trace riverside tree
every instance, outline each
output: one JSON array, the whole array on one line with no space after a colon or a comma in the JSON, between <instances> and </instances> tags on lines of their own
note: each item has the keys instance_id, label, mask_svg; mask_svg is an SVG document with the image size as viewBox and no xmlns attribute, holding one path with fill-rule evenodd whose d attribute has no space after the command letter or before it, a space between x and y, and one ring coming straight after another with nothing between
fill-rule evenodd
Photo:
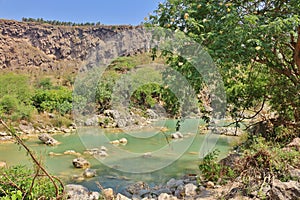
<instances>
[{"instance_id":1,"label":"riverside tree","mask_svg":"<svg viewBox=\"0 0 300 200\"><path fill-rule=\"evenodd\" d=\"M174 30L179 29L204 46L214 60L222 74L227 94L227 99L232 116L238 120L245 119L245 111L253 110L254 117L267 104L277 114L273 122L273 132L278 139L281 133L289 133L290 139L300 135L300 36L300 0L263 0L167 0L163 3L160 3L158 8L149 18L150 24L159 26ZM169 57L172 62L171 66L183 73L187 71L193 72L191 65L185 64L178 65L179 61L172 58L169 53ZM196 80L193 84L194 88L200 85L199 74L194 73L191 79Z\"/></svg>"}]
</instances>

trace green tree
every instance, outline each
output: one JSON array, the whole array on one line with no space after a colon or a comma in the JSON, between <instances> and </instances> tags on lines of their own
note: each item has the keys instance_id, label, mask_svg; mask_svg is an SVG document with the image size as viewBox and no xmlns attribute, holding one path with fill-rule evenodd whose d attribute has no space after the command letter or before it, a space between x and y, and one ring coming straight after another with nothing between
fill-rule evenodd
<instances>
[{"instance_id":1,"label":"green tree","mask_svg":"<svg viewBox=\"0 0 300 200\"><path fill-rule=\"evenodd\" d=\"M264 102L268 102L279 117L276 120L276 126L284 126L293 131L296 135L300 135L300 100L299 96L300 86L300 1L296 0L289 0L281 1L271 0L267 1L253 0L187 0L183 1L177 0L168 0L159 5L158 9L150 17L150 24L159 26L174 30L180 30L186 33L190 37L204 46L217 64L223 76L232 115L237 118L242 118L242 114L246 109L255 108L259 111L261 106ZM179 61L177 59L172 66L180 71L192 71L191 66L187 64L178 65ZM192 79L198 79L196 73ZM198 80L198 85L202 81Z\"/></svg>"}]
</instances>

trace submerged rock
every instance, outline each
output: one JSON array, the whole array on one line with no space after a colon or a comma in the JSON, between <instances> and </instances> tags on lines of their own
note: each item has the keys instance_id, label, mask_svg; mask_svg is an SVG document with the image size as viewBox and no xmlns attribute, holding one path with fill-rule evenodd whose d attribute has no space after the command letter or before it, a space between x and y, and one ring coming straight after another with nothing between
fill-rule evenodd
<instances>
[{"instance_id":1,"label":"submerged rock","mask_svg":"<svg viewBox=\"0 0 300 200\"><path fill-rule=\"evenodd\" d=\"M88 168L90 167L90 163L86 160L83 158L76 158L75 160L74 158L72 162L74 167L77 168Z\"/></svg>"},{"instance_id":2,"label":"submerged rock","mask_svg":"<svg viewBox=\"0 0 300 200\"><path fill-rule=\"evenodd\" d=\"M82 155L74 150L68 150L63 153L66 155L72 155L78 156Z\"/></svg>"},{"instance_id":3,"label":"submerged rock","mask_svg":"<svg viewBox=\"0 0 300 200\"><path fill-rule=\"evenodd\" d=\"M59 142L49 135L45 133L43 134L42 134L38 136L39 140L41 140L44 144L51 145L55 145L59 143Z\"/></svg>"}]
</instances>

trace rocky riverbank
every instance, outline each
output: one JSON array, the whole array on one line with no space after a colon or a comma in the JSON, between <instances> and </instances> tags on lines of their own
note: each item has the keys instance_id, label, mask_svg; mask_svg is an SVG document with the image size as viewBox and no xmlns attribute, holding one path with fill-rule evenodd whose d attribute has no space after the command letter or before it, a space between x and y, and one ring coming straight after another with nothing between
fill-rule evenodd
<instances>
[{"instance_id":1,"label":"rocky riverbank","mask_svg":"<svg viewBox=\"0 0 300 200\"><path fill-rule=\"evenodd\" d=\"M112 188L103 188L98 183L101 193L97 193L91 192L86 189L82 189L82 186L78 186L78 192L75 193L77 186L72 185L67 187L73 188L68 190L69 199L78 199L81 194L84 195L85 199L92 199L96 196L111 200L128 200L132 199L139 200L141 199L146 200L175 200L179 199L192 200L213 200L217 199L240 200L260 199L291 200L295 200L300 199L300 168L295 168L289 167L290 180L284 181L274 178L268 181L264 180L263 182L257 181L257 184L261 184L260 186L254 185L252 187L257 189L248 194L245 190L245 183L241 175L224 185L219 185L209 181L203 182L201 176L194 174L186 175L179 179L171 179L165 183L151 187L146 182L137 182L127 186L125 190L120 193L116 193ZM236 168L241 163L242 157L238 154L232 154L222 160L219 162L232 168ZM286 151L291 151L295 150L300 151L300 138L296 138L281 150ZM81 192L85 190L84 194Z\"/></svg>"}]
</instances>

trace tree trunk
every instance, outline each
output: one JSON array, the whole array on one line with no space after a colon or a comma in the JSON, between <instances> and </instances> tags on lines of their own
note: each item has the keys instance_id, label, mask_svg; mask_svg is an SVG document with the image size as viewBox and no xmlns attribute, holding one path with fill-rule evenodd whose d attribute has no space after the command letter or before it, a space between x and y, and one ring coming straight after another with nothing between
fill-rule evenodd
<instances>
[{"instance_id":1,"label":"tree trunk","mask_svg":"<svg viewBox=\"0 0 300 200\"><path fill-rule=\"evenodd\" d=\"M298 72L300 72L300 25L298 28L298 35L297 42L295 48L294 60L298 68Z\"/></svg>"}]
</instances>

